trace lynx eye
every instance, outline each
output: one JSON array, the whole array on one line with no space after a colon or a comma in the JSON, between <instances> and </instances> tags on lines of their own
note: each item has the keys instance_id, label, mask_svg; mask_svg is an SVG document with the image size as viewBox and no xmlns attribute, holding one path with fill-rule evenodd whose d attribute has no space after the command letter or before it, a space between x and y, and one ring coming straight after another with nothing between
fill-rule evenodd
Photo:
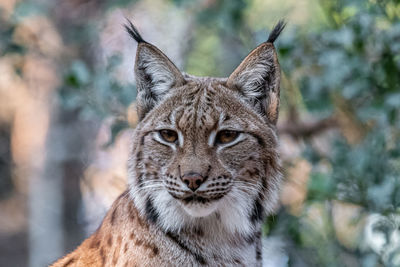
<instances>
[{"instance_id":1,"label":"lynx eye","mask_svg":"<svg viewBox=\"0 0 400 267\"><path fill-rule=\"evenodd\" d=\"M230 130L225 130L218 132L218 133L216 137L216 143L221 144L226 144L232 142L239 136L239 132Z\"/></svg>"},{"instance_id":2,"label":"lynx eye","mask_svg":"<svg viewBox=\"0 0 400 267\"><path fill-rule=\"evenodd\" d=\"M175 131L171 130L164 129L159 131L159 134L164 141L171 143L175 143L178 139L178 135Z\"/></svg>"}]
</instances>

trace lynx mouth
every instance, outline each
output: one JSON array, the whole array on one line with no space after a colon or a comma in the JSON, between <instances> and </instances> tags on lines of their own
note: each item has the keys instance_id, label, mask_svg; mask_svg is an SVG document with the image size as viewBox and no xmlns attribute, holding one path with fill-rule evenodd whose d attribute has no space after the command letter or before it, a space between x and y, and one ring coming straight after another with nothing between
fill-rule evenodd
<instances>
[{"instance_id":1,"label":"lynx mouth","mask_svg":"<svg viewBox=\"0 0 400 267\"><path fill-rule=\"evenodd\" d=\"M217 209L218 205L218 199L222 198L224 196L221 196L217 198L207 198L194 194L193 195L186 197L182 198L178 198L179 203L180 201L181 206L186 213L193 217L204 217L208 216L214 212Z\"/></svg>"},{"instance_id":2,"label":"lynx mouth","mask_svg":"<svg viewBox=\"0 0 400 267\"><path fill-rule=\"evenodd\" d=\"M224 196L224 194L220 194L216 196L210 197L205 197L198 194L194 193L188 196L188 195L183 196L179 196L171 192L169 193L176 199L184 203L185 204L207 204L211 202L216 201L220 199Z\"/></svg>"},{"instance_id":3,"label":"lynx mouth","mask_svg":"<svg viewBox=\"0 0 400 267\"><path fill-rule=\"evenodd\" d=\"M223 195L216 197L211 198L207 198L197 195L194 194L194 195L181 199L182 201L183 202L187 204L190 203L199 203L204 204L221 199L223 196Z\"/></svg>"}]
</instances>

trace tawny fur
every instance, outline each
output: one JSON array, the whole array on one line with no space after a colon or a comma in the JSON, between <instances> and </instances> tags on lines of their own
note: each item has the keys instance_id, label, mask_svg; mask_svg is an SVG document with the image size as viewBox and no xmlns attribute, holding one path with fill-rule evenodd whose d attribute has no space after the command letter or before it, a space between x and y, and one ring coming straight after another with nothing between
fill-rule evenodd
<instances>
[{"instance_id":1,"label":"tawny fur","mask_svg":"<svg viewBox=\"0 0 400 267\"><path fill-rule=\"evenodd\" d=\"M278 117L280 69L273 42L282 29L281 23L266 42L254 49L228 79L196 77L181 73L169 59L157 48L143 40L134 27L128 29L131 35L139 42L135 68L138 92L137 103L140 122L134 131L128 170L130 187L114 203L96 232L87 239L73 252L56 262L54 266L262 266L261 225L266 215L272 213L278 201L278 191L281 178L279 156L277 150L276 121ZM196 191L190 190L181 177L192 173L199 175L205 179ZM218 142L218 135L225 130L234 131L238 135L228 143ZM164 128L176 133L176 141L168 142L159 134Z\"/></svg>"}]
</instances>

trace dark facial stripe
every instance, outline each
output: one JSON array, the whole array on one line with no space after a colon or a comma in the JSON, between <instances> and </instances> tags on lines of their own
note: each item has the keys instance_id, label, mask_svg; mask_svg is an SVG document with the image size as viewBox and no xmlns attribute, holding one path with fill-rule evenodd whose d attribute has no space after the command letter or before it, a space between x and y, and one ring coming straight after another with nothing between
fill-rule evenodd
<instances>
[{"instance_id":1,"label":"dark facial stripe","mask_svg":"<svg viewBox=\"0 0 400 267\"><path fill-rule=\"evenodd\" d=\"M197 262L201 264L202 265L207 265L207 261L206 260L203 256L199 254L194 252L181 241L178 236L171 232L167 232L166 235L177 244L177 245L190 254L193 255Z\"/></svg>"},{"instance_id":2,"label":"dark facial stripe","mask_svg":"<svg viewBox=\"0 0 400 267\"><path fill-rule=\"evenodd\" d=\"M261 232L258 232L256 235L257 240L256 249L256 259L257 261L261 261L262 259L262 252L261 247L262 249L261 236Z\"/></svg>"},{"instance_id":3,"label":"dark facial stripe","mask_svg":"<svg viewBox=\"0 0 400 267\"><path fill-rule=\"evenodd\" d=\"M256 246L256 260L258 261L262 261L262 258L261 247L258 243Z\"/></svg>"},{"instance_id":4,"label":"dark facial stripe","mask_svg":"<svg viewBox=\"0 0 400 267\"><path fill-rule=\"evenodd\" d=\"M247 236L244 236L244 240L249 244L253 244L255 241L255 237L254 233L251 234Z\"/></svg>"},{"instance_id":5,"label":"dark facial stripe","mask_svg":"<svg viewBox=\"0 0 400 267\"><path fill-rule=\"evenodd\" d=\"M142 173L141 172L138 176L137 181L138 186L141 188L143 187L143 180L144 176L143 178L144 174Z\"/></svg>"},{"instance_id":6,"label":"dark facial stripe","mask_svg":"<svg viewBox=\"0 0 400 267\"><path fill-rule=\"evenodd\" d=\"M264 217L264 210L262 204L262 197L260 193L259 196L254 200L253 207L250 217L250 219L252 223L256 223L262 221Z\"/></svg>"},{"instance_id":7,"label":"dark facial stripe","mask_svg":"<svg viewBox=\"0 0 400 267\"><path fill-rule=\"evenodd\" d=\"M142 136L141 139L140 143L142 147L144 145L145 137L146 136Z\"/></svg>"},{"instance_id":8,"label":"dark facial stripe","mask_svg":"<svg viewBox=\"0 0 400 267\"><path fill-rule=\"evenodd\" d=\"M195 227L193 230L194 234L200 237L204 236L204 232L203 229L199 226Z\"/></svg>"},{"instance_id":9,"label":"dark facial stripe","mask_svg":"<svg viewBox=\"0 0 400 267\"><path fill-rule=\"evenodd\" d=\"M254 133L247 133L249 134L255 138L260 146L264 148L265 147L265 143L263 139L261 137Z\"/></svg>"},{"instance_id":10,"label":"dark facial stripe","mask_svg":"<svg viewBox=\"0 0 400 267\"><path fill-rule=\"evenodd\" d=\"M142 159L142 152L143 151L139 150L136 155L136 157L137 161L138 161Z\"/></svg>"},{"instance_id":11,"label":"dark facial stripe","mask_svg":"<svg viewBox=\"0 0 400 267\"><path fill-rule=\"evenodd\" d=\"M155 208L151 199L149 198L148 197L146 203L145 207L145 211L147 216L147 218L151 223L156 224L158 220L159 216L159 215Z\"/></svg>"}]
</instances>

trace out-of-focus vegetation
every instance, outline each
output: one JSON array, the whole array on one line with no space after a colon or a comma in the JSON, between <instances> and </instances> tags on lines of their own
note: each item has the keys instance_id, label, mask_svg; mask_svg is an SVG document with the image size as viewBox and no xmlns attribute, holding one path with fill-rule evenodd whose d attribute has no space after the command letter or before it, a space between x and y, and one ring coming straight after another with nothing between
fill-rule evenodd
<instances>
[{"instance_id":1,"label":"out-of-focus vegetation","mask_svg":"<svg viewBox=\"0 0 400 267\"><path fill-rule=\"evenodd\" d=\"M305 110L319 117L333 116L340 130L339 134L329 139L329 150L322 152L306 141L302 155L313 165L308 183L308 192L302 209L297 216L292 216L283 211L274 219L272 231L276 230L285 235L301 250L307 262L324 266L352 266L356 265L371 266L383 265L388 266L400 266L400 243L394 239L399 237L400 191L400 10L400 4L396 1L320 1L327 22L316 31L305 33L299 29L287 32L278 44L284 73L292 86L301 91L301 97L295 104L300 115ZM377 236L372 237L367 234L369 229L358 235L351 233L343 239L355 238L359 240L341 240L339 223L332 217L338 214L334 206L339 203L355 205L358 209L349 223L355 226L364 224L370 214L375 213L383 215L380 222L368 225ZM309 219L305 219L313 208L318 209L318 218L323 223L317 226ZM380 251L371 251L371 242L377 242L382 237ZM289 228L282 227L281 221L286 222ZM289 101L290 96L284 93ZM378 232L382 235L378 239Z\"/></svg>"},{"instance_id":2,"label":"out-of-focus vegetation","mask_svg":"<svg viewBox=\"0 0 400 267\"><path fill-rule=\"evenodd\" d=\"M266 40L268 29L282 17L287 17L288 27L276 43L282 69L280 133L285 176L285 184L282 190L282 204L277 214L270 217L264 227L265 235L282 240L290 266L400 266L400 2L393 0L335 0L273 1L249 0L227 1L176 0L166 1L75 1L58 6L63 1L12 1L1 5L0 22L0 70L12 71L12 86L7 86L5 78L0 83L0 97L7 99L22 97L20 93L13 95L14 85L25 86L32 99L45 99L49 105L50 131L55 116L65 130L66 121L75 120L99 130L99 125L105 120L110 133L101 145L89 153L114 148L114 153L125 153L116 144L128 127L135 124L135 117L130 107L136 98L133 80L133 52L127 60L122 47L112 42L113 30L109 30L112 19L118 15L121 32L124 14L128 17L146 10L157 10L169 20L178 23L161 37L146 31L141 33L163 49L175 46L177 51L173 57L184 71L197 75L227 76L256 45ZM27 102L18 102L7 108L0 98L1 131L0 144L10 149L0 149L0 196L5 200L18 185L18 177L25 174L18 169L18 153L11 152L15 120L4 117L15 118L18 108ZM51 91L35 92L26 64L39 58L55 78ZM83 169L72 174L81 180L80 187L84 196L89 166L93 157L80 155L77 165L67 165L66 169ZM71 211L78 220L86 220L78 203ZM93 143L93 133L78 142ZM183 38L164 42L168 34ZM134 43L126 36L127 47L133 51ZM48 78L39 79L39 83L48 82ZM46 147L55 146L50 139ZM72 243L80 242L80 235ZM133 16L135 23L141 22Z\"/></svg>"}]
</instances>

